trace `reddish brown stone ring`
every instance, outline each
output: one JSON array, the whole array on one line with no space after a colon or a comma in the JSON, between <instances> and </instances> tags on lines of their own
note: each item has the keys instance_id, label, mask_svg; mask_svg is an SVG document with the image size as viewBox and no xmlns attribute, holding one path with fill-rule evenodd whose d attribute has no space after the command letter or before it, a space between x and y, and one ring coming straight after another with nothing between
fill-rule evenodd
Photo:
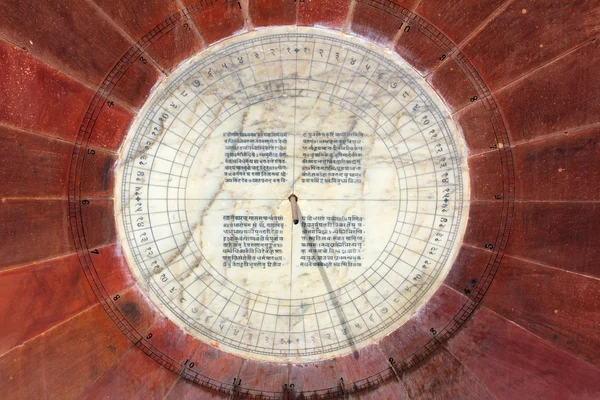
<instances>
[{"instance_id":1,"label":"reddish brown stone ring","mask_svg":"<svg viewBox=\"0 0 600 400\"><path fill-rule=\"evenodd\" d=\"M600 245L598 204L600 85L595 74L600 55L594 16L599 13L598 1L586 0L565 6L560 0L534 4L528 1L444 2L437 0L311 0L113 1L5 0L0 7L0 56L2 80L0 92L0 176L2 180L0 263L0 388L4 398L246 398L250 399L559 398L600 398L600 349L598 296ZM319 359L271 361L230 351L230 344L197 335L159 307L135 272L115 211L115 200L125 188L116 184L116 168L128 156L119 153L155 88L201 51L211 54L228 42L270 33L267 28L285 26L313 27L361 44L363 40L408 63L442 100L463 140L470 187L466 228L450 270L431 297L394 330L367 343L347 339L343 352ZM306 227L310 201L301 191L287 191L279 197L294 224ZM327 267L313 270L324 285L336 283ZM326 310L343 328L346 314L336 314L337 304ZM293 348L296 337L276 337L282 348ZM303 47L290 48L290 57L302 57ZM391 313L390 305L379 306L380 315ZM259 225L280 222L250 218ZM301 127L295 124L293 137L298 140Z\"/></svg>"}]
</instances>

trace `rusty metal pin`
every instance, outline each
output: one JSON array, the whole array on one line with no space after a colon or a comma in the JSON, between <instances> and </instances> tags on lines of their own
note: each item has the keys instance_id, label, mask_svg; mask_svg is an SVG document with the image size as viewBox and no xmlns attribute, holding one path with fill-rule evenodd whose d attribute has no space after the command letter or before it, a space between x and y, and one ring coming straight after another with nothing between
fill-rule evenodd
<instances>
[{"instance_id":1,"label":"rusty metal pin","mask_svg":"<svg viewBox=\"0 0 600 400\"><path fill-rule=\"evenodd\" d=\"M292 212L292 216L293 222L294 224L298 224L299 220L298 206L297 204L298 198L295 194L291 194L288 198L291 204Z\"/></svg>"}]
</instances>

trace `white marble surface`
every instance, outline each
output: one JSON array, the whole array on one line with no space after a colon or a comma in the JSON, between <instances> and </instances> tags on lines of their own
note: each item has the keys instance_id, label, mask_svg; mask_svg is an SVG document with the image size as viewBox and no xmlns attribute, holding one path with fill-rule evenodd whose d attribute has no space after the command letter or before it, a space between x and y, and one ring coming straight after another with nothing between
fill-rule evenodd
<instances>
[{"instance_id":1,"label":"white marble surface","mask_svg":"<svg viewBox=\"0 0 600 400\"><path fill-rule=\"evenodd\" d=\"M307 361L347 353L389 333L410 318L440 284L452 264L463 235L468 207L468 178L462 140L444 106L425 82L402 61L373 45L336 33L306 28L273 28L228 40L185 63L157 88L135 121L125 145L118 174L120 193L115 205L119 231L131 267L139 283L160 310L192 334L227 351L257 359L276 361ZM294 225L289 195L296 194L301 223Z\"/></svg>"}]
</instances>

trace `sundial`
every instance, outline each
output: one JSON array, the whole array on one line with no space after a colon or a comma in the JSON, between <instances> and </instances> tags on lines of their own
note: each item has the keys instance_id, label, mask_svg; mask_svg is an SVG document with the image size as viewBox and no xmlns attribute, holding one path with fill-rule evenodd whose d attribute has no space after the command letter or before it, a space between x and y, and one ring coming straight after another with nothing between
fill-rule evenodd
<instances>
[{"instance_id":1,"label":"sundial","mask_svg":"<svg viewBox=\"0 0 600 400\"><path fill-rule=\"evenodd\" d=\"M469 193L463 141L441 100L423 79L398 57L372 44L340 33L296 27L268 29L231 38L189 59L157 87L138 114L123 147L119 170L115 208L120 237L131 269L152 302L175 323L204 342L242 357L275 362L319 360L353 352L397 329L428 301L452 265L465 230Z\"/></svg>"}]
</instances>

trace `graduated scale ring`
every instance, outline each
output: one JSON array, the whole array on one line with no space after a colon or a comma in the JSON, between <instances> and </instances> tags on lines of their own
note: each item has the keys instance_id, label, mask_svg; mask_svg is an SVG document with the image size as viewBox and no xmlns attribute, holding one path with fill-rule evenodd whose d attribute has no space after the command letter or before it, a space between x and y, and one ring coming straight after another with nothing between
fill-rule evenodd
<instances>
[{"instance_id":1,"label":"graduated scale ring","mask_svg":"<svg viewBox=\"0 0 600 400\"><path fill-rule=\"evenodd\" d=\"M120 238L137 281L155 305L173 321L199 339L237 355L264 361L302 361L323 359L352 352L394 331L426 303L451 268L464 234L468 212L469 183L463 139L437 95L404 61L372 44L340 34L307 28L277 28L231 38L189 60L157 87L135 121L125 143L118 172L118 193L115 205Z\"/></svg>"}]
</instances>

